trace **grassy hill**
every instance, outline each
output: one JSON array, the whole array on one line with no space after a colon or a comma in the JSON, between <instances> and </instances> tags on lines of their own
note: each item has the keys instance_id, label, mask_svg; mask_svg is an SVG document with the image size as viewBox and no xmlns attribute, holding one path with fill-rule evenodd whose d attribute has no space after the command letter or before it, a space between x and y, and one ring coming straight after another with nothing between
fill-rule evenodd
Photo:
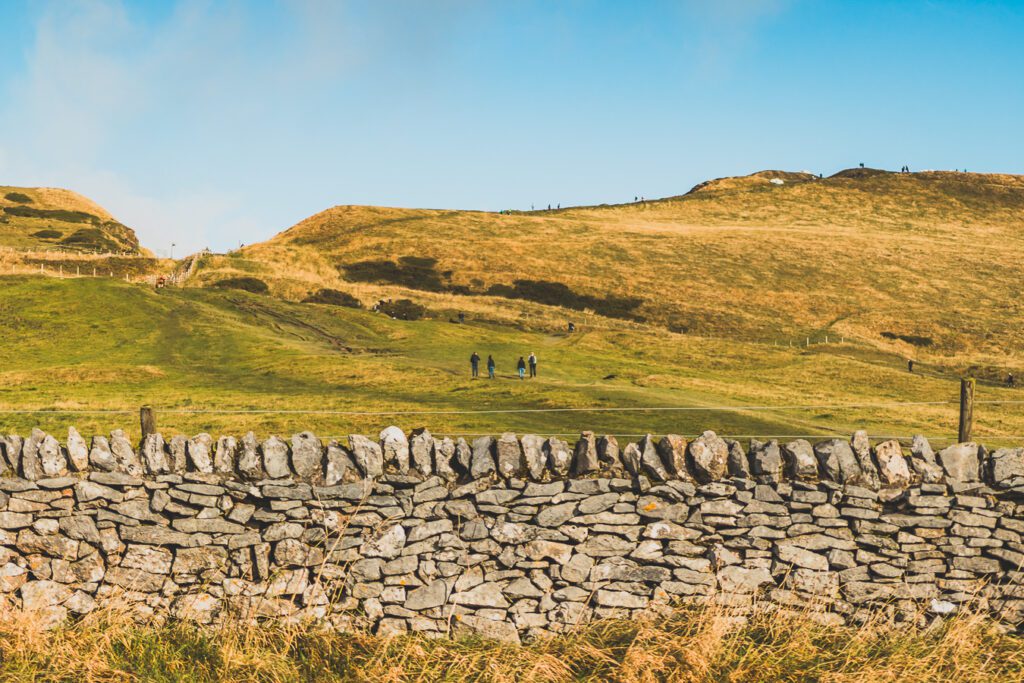
<instances>
[{"instance_id":1,"label":"grassy hill","mask_svg":"<svg viewBox=\"0 0 1024 683\"><path fill-rule=\"evenodd\" d=\"M162 412L165 430L286 432L314 426L325 437L392 424L465 434L503 429L569 434L585 427L623 435L649 431L692 433L709 427L731 435L845 433L862 425L878 435L921 432L946 440L955 433L956 407L950 404L887 408L877 403L954 401L960 375L972 374L984 380L979 399L1017 400L1017 390L997 386L1009 371L1023 378L1019 264L1024 254L1024 178L1013 176L927 172L908 175L856 168L828 178L777 171L709 181L678 197L632 204L506 214L345 206L325 210L268 241L227 255L201 255L176 264L186 286L158 291L105 278L55 279L11 275L0 279L0 429L63 428L71 421L88 430L128 425L143 402L181 411L216 408L234 413ZM1024 423L1013 404L979 405L977 435L991 443L1020 442ZM358 308L384 299L408 300L425 309L422 320L399 320ZM467 359L474 350L498 358L499 380L470 381ZM533 351L541 357L541 379L522 383L512 378L515 360ZM678 407L672 412L478 412L544 408L641 408ZM1 413L5 410L104 409L129 411L95 415ZM140 256L127 265L144 273L168 271L173 265ZM858 408L761 409L765 406L869 404ZM342 410L365 414L317 415L314 410ZM306 414L268 415L264 409L295 410ZM696 410L700 406L748 406L719 411ZM577 334L565 334L567 320L577 322ZM908 357L918 362L914 375L905 371ZM452 324L461 311L468 324Z\"/></svg>"},{"instance_id":2,"label":"grassy hill","mask_svg":"<svg viewBox=\"0 0 1024 683\"><path fill-rule=\"evenodd\" d=\"M57 432L74 423L86 434L135 425L138 405L159 405L158 421L165 433L227 432L292 433L309 427L324 437L375 431L393 422L409 429L425 425L439 433L469 434L507 430L571 434L585 427L626 436L651 431L691 434L709 427L731 435L845 434L862 425L878 435L924 433L945 442L955 435L956 405L922 405L895 409L877 405L895 401L927 402L956 399L956 378L933 369L911 376L898 360L868 354L853 344L833 344L796 348L688 336L651 328L593 329L571 335L474 320L458 325L441 318L406 322L368 311L320 304L302 304L231 289L171 288L160 290L104 278L57 278L6 276L0 280L0 431L23 431L35 425ZM1024 434L1024 418L1014 406L979 405L977 434L990 443L1002 443L998 436ZM498 379L471 380L467 359L474 350L496 356ZM539 379L514 380L514 360L532 351L541 358ZM658 406L684 409L670 412L501 412L525 409L645 408ZM983 387L979 398L1016 399L1015 390ZM863 407L765 410L760 406L827 406L839 403ZM65 414L54 410L126 411L121 413ZM717 411L697 409L702 406L750 406ZM324 410L355 412L349 415L321 415ZM293 414L262 414L263 410L298 411ZM376 411L398 411L401 415L371 415Z\"/></svg>"},{"instance_id":3,"label":"grassy hill","mask_svg":"<svg viewBox=\"0 0 1024 683\"><path fill-rule=\"evenodd\" d=\"M13 247L20 250L57 250L85 253L125 253L133 255L144 255L134 231L120 223L101 207L87 198L69 190L50 188L29 188L0 186L0 247Z\"/></svg>"},{"instance_id":4,"label":"grassy hill","mask_svg":"<svg viewBox=\"0 0 1024 683\"><path fill-rule=\"evenodd\" d=\"M842 338L882 353L917 358L959 371L971 368L994 379L1020 366L1017 351L1024 342L1018 266L1024 256L1024 177L937 172L901 174L855 168L824 179L801 173L767 172L703 183L684 196L642 203L510 214L339 206L314 215L272 239L227 256L211 256L201 263L195 282L209 284L231 276L263 279L275 295L297 301L324 287L348 292L368 303L382 297L411 297L446 316L459 309L491 319L553 328L591 311L594 325L622 327L636 322L701 337L782 344Z\"/></svg>"}]
</instances>

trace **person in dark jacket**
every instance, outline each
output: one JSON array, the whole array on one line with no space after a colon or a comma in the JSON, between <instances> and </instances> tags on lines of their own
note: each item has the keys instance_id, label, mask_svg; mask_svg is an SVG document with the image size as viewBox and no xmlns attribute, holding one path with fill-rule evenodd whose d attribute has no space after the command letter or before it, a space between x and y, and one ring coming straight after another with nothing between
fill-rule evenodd
<instances>
[{"instance_id":1,"label":"person in dark jacket","mask_svg":"<svg viewBox=\"0 0 1024 683\"><path fill-rule=\"evenodd\" d=\"M495 379L495 371L496 365L493 357L489 354L487 361L487 367L490 379Z\"/></svg>"},{"instance_id":2,"label":"person in dark jacket","mask_svg":"<svg viewBox=\"0 0 1024 683\"><path fill-rule=\"evenodd\" d=\"M523 357L521 355L517 364L518 375L520 380L524 380L526 368L526 363Z\"/></svg>"},{"instance_id":3,"label":"person in dark jacket","mask_svg":"<svg viewBox=\"0 0 1024 683\"><path fill-rule=\"evenodd\" d=\"M470 357L471 369L471 373L473 378L478 377L479 373L479 368L480 356L474 351Z\"/></svg>"},{"instance_id":4,"label":"person in dark jacket","mask_svg":"<svg viewBox=\"0 0 1024 683\"><path fill-rule=\"evenodd\" d=\"M528 358L529 372L531 378L537 378L537 357L532 351Z\"/></svg>"}]
</instances>

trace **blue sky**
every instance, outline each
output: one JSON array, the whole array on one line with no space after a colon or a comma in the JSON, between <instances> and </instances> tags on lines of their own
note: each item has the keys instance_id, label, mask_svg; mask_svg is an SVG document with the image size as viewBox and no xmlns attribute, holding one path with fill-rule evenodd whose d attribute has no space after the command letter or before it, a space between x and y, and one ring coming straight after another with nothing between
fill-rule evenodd
<instances>
[{"instance_id":1,"label":"blue sky","mask_svg":"<svg viewBox=\"0 0 1024 683\"><path fill-rule=\"evenodd\" d=\"M680 194L704 179L771 168L829 173L856 165L1024 173L1024 2L895 2L804 0L628 1L286 0L132 2L125 0L1 0L0 10L0 184L65 186L91 196L137 230L146 245L165 254L173 240L179 254L208 246L219 250L261 240L330 205L349 204L490 209L619 201Z\"/></svg>"}]
</instances>

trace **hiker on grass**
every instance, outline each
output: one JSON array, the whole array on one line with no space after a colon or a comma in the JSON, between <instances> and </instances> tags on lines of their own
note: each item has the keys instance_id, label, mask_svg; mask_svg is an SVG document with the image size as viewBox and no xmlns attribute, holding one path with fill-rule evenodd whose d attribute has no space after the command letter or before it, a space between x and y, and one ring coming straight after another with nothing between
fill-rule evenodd
<instances>
[{"instance_id":1,"label":"hiker on grass","mask_svg":"<svg viewBox=\"0 0 1024 683\"><path fill-rule=\"evenodd\" d=\"M528 358L529 372L531 378L537 378L537 358L535 354L531 352Z\"/></svg>"},{"instance_id":2,"label":"hiker on grass","mask_svg":"<svg viewBox=\"0 0 1024 683\"><path fill-rule=\"evenodd\" d=\"M470 359L472 375L473 378L477 378L479 375L479 366L480 356L474 351L471 356Z\"/></svg>"},{"instance_id":3,"label":"hiker on grass","mask_svg":"<svg viewBox=\"0 0 1024 683\"><path fill-rule=\"evenodd\" d=\"M1016 386L1015 385L1015 380L1014 376L1011 372L1007 377L1006 382L1006 386L1011 388Z\"/></svg>"},{"instance_id":4,"label":"hiker on grass","mask_svg":"<svg viewBox=\"0 0 1024 683\"><path fill-rule=\"evenodd\" d=\"M495 368L496 366L493 357L489 354L487 361L487 367L490 379L495 379Z\"/></svg>"},{"instance_id":5,"label":"hiker on grass","mask_svg":"<svg viewBox=\"0 0 1024 683\"><path fill-rule=\"evenodd\" d=\"M519 379L523 380L525 376L526 364L524 359L521 355L517 364L517 368Z\"/></svg>"},{"instance_id":6,"label":"hiker on grass","mask_svg":"<svg viewBox=\"0 0 1024 683\"><path fill-rule=\"evenodd\" d=\"M913 373L914 364L914 360L908 360L908 372Z\"/></svg>"}]
</instances>

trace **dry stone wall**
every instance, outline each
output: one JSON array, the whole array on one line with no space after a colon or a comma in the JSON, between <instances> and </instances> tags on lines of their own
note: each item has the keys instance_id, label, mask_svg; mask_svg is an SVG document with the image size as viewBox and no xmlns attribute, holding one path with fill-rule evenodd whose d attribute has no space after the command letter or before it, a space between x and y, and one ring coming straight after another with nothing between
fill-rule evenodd
<instances>
[{"instance_id":1,"label":"dry stone wall","mask_svg":"<svg viewBox=\"0 0 1024 683\"><path fill-rule=\"evenodd\" d=\"M389 427L375 439L357 435L324 444L310 432L279 438L150 435L137 447L120 431L86 440L73 428L63 441L41 432L0 438L0 598L7 608L31 610L49 625L106 606L128 609L145 618L318 620L334 627L444 635L468 631L509 641L561 631L600 617L629 617L685 603L710 601L741 608L753 603L809 611L821 620L849 624L882 609L894 619L923 623L970 605L1015 626L1024 619L1024 448L990 451L973 442L935 451L919 436L906 449L894 440L872 445L863 431L846 440L738 443L707 432L692 441L673 435L621 444L613 437L584 432L576 443L530 435L451 439Z\"/></svg>"}]
</instances>

